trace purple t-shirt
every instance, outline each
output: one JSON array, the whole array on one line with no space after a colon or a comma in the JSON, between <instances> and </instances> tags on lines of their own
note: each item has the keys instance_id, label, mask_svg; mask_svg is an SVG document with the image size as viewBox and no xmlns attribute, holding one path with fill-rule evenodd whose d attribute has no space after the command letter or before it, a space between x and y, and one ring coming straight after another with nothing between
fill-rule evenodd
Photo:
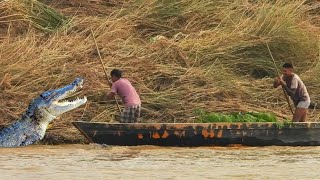
<instances>
[{"instance_id":1,"label":"purple t-shirt","mask_svg":"<svg viewBox=\"0 0 320 180\"><path fill-rule=\"evenodd\" d=\"M111 92L113 92L119 95L125 105L125 107L127 107L135 105L140 105L141 103L139 96L136 91L134 87L132 85L128 80L124 78L120 78L120 79L113 83L112 87L111 88Z\"/></svg>"}]
</instances>

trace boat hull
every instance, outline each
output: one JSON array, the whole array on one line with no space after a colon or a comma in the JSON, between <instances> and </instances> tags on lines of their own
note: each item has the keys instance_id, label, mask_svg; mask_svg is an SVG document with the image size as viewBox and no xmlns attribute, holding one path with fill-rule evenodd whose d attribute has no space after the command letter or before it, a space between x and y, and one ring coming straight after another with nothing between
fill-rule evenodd
<instances>
[{"instance_id":1,"label":"boat hull","mask_svg":"<svg viewBox=\"0 0 320 180\"><path fill-rule=\"evenodd\" d=\"M132 146L141 145L175 146L202 146L223 145L238 144L250 146L266 146L270 145L291 146L316 146L320 145L320 123L293 123L287 124L265 123L180 123L137 123L133 124L119 123L107 123L87 122L77 121L73 123L78 130L92 143L112 145Z\"/></svg>"}]
</instances>

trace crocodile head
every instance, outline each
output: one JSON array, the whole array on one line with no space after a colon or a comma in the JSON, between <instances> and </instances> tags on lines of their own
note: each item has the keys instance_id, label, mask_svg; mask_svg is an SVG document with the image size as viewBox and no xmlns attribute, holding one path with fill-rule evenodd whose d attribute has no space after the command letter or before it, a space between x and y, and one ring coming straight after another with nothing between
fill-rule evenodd
<instances>
[{"instance_id":1,"label":"crocodile head","mask_svg":"<svg viewBox=\"0 0 320 180\"><path fill-rule=\"evenodd\" d=\"M22 119L19 120L4 128L0 132L0 147L13 147L29 145L41 140L44 136L49 123L61 114L76 108L86 103L87 99L85 97L81 99L77 98L72 101L65 100L69 97L82 87L83 83L83 79L77 78L74 82L59 89L54 90L50 90L43 93L38 97L32 100L27 110L23 115Z\"/></svg>"},{"instance_id":2,"label":"crocodile head","mask_svg":"<svg viewBox=\"0 0 320 180\"><path fill-rule=\"evenodd\" d=\"M54 90L50 90L43 93L32 101L29 106L28 109L24 115L29 117L30 118L40 122L41 121L51 121L56 117L66 112L76 108L86 103L87 99L86 97L80 98L75 98L77 99L70 101L65 99L67 98L74 94L78 89L82 88L82 87L84 80L80 78L77 78L70 84L58 89Z\"/></svg>"}]
</instances>

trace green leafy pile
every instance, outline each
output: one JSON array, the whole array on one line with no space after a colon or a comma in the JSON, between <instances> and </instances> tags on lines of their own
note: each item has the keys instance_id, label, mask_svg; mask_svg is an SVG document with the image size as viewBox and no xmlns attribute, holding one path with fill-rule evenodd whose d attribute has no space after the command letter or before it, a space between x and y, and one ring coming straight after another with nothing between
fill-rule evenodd
<instances>
[{"instance_id":1,"label":"green leafy pile","mask_svg":"<svg viewBox=\"0 0 320 180\"><path fill-rule=\"evenodd\" d=\"M231 113L227 114L211 112L207 112L203 110L195 110L196 118L196 122L201 123L223 122L277 122L277 119L275 115L271 113L262 113L252 112L240 113L242 112L236 113Z\"/></svg>"}]
</instances>

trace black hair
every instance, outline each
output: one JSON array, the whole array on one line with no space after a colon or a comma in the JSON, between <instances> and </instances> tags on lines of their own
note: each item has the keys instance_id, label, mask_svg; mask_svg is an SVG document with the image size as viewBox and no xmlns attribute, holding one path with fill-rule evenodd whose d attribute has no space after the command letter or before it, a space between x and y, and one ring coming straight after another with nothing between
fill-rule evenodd
<instances>
[{"instance_id":1,"label":"black hair","mask_svg":"<svg viewBox=\"0 0 320 180\"><path fill-rule=\"evenodd\" d=\"M282 67L285 68L292 68L293 69L294 68L292 64L290 63L285 63L285 65L284 63Z\"/></svg>"},{"instance_id":2,"label":"black hair","mask_svg":"<svg viewBox=\"0 0 320 180\"><path fill-rule=\"evenodd\" d=\"M121 71L117 69L113 69L110 74L110 75L115 77L120 78L122 77L122 71Z\"/></svg>"}]
</instances>

